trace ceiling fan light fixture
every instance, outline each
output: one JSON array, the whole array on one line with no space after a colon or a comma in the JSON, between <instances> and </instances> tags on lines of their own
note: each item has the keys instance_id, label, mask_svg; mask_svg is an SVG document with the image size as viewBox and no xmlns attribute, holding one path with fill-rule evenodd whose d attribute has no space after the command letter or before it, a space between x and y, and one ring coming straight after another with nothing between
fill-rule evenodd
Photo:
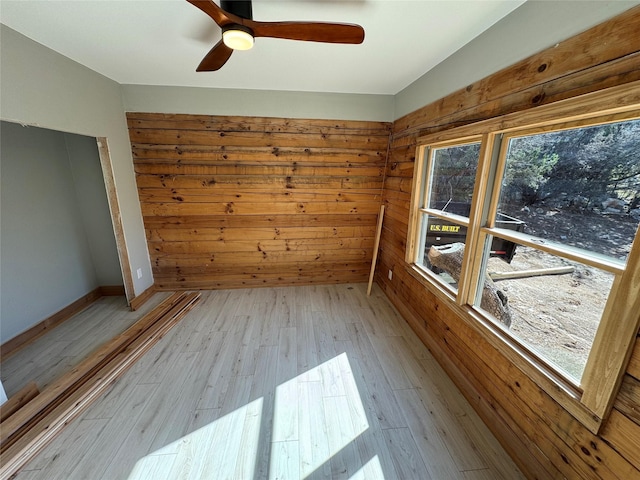
<instances>
[{"instance_id":1,"label":"ceiling fan light fixture","mask_svg":"<svg viewBox=\"0 0 640 480\"><path fill-rule=\"evenodd\" d=\"M186 0L207 14L222 30L222 37L205 56L195 71L202 72L217 71L229 60L234 50L247 50L253 47L255 37L272 38L307 41L324 43L359 44L363 42L365 34L364 29L359 25L343 23L309 22L308 21L296 22L287 21L281 22L262 22L253 20L252 9L252 0L219 0L221 7L213 0Z\"/></svg>"},{"instance_id":2,"label":"ceiling fan light fixture","mask_svg":"<svg viewBox=\"0 0 640 480\"><path fill-rule=\"evenodd\" d=\"M249 28L242 25L234 24L223 27L222 35L224 44L228 47L235 50L248 50L252 48L254 43L253 31Z\"/></svg>"}]
</instances>

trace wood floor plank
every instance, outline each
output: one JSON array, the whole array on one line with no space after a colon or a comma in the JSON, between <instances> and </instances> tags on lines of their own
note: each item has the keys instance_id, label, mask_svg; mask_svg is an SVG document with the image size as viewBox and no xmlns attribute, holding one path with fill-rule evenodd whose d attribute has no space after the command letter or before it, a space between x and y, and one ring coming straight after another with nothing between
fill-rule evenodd
<instances>
[{"instance_id":1,"label":"wood floor plank","mask_svg":"<svg viewBox=\"0 0 640 480\"><path fill-rule=\"evenodd\" d=\"M393 390L412 388L415 387L409 379L399 358L403 353L395 351L393 345L390 341L390 337L386 337L382 339L378 337L372 336L368 338L384 373L386 378Z\"/></svg>"},{"instance_id":2,"label":"wood floor plank","mask_svg":"<svg viewBox=\"0 0 640 480\"><path fill-rule=\"evenodd\" d=\"M329 442L326 430L325 418L321 392L322 388L320 382L299 382L300 413L299 424L299 444L300 476L304 478L317 471L324 478L330 478L330 465L325 462L329 457Z\"/></svg>"},{"instance_id":3,"label":"wood floor plank","mask_svg":"<svg viewBox=\"0 0 640 480\"><path fill-rule=\"evenodd\" d=\"M297 440L295 441L277 441L272 444L272 449L269 476L269 479L276 480L296 480L300 479L299 458L299 445Z\"/></svg>"},{"instance_id":4,"label":"wood floor plank","mask_svg":"<svg viewBox=\"0 0 640 480\"><path fill-rule=\"evenodd\" d=\"M350 421L355 432L362 433L370 427L365 408L363 404L363 397L358 388L351 364L345 350L350 350L349 346L345 345L340 342L336 342L337 350L343 352L337 357L340 368L342 380L346 398ZM344 342L349 344L351 342Z\"/></svg>"},{"instance_id":5,"label":"wood floor plank","mask_svg":"<svg viewBox=\"0 0 640 480\"><path fill-rule=\"evenodd\" d=\"M260 328L260 335L259 346L274 346L278 345L281 319L280 321L279 312L276 302L277 296L276 294L274 297L273 303L262 304L256 313Z\"/></svg>"},{"instance_id":6,"label":"wood floor plank","mask_svg":"<svg viewBox=\"0 0 640 480\"><path fill-rule=\"evenodd\" d=\"M257 356L258 350L260 346L261 330L261 326L265 319L262 312L262 304L253 304L250 312L246 317L247 325L243 333L232 370L234 375L250 375L254 373L256 368Z\"/></svg>"},{"instance_id":7,"label":"wood floor plank","mask_svg":"<svg viewBox=\"0 0 640 480\"><path fill-rule=\"evenodd\" d=\"M251 392L251 399L261 399L262 406L258 418L259 432L258 439L258 443L255 448L254 461L256 465L256 474L258 478L264 478L268 475L271 443L273 435L274 426L273 423L275 408L276 377L278 354L278 346L261 346L258 351L256 367Z\"/></svg>"},{"instance_id":8,"label":"wood floor plank","mask_svg":"<svg viewBox=\"0 0 640 480\"><path fill-rule=\"evenodd\" d=\"M370 303L359 309L360 318L368 333L372 335L394 336L399 334L402 328L401 326L404 322L392 306L376 297L374 297Z\"/></svg>"},{"instance_id":9,"label":"wood floor plank","mask_svg":"<svg viewBox=\"0 0 640 480\"><path fill-rule=\"evenodd\" d=\"M254 375L248 375L246 376L233 376L231 380L220 410L221 414L224 415L228 414L244 406L250 402L254 379Z\"/></svg>"},{"instance_id":10,"label":"wood floor plank","mask_svg":"<svg viewBox=\"0 0 640 480\"><path fill-rule=\"evenodd\" d=\"M156 384L161 383L164 377L172 364L175 363L175 359L181 352L178 348L174 348L173 341L176 332L175 329L167 334L164 342L160 342L152 347L132 368L133 376L139 378L138 383L152 383Z\"/></svg>"},{"instance_id":11,"label":"wood floor plank","mask_svg":"<svg viewBox=\"0 0 640 480\"><path fill-rule=\"evenodd\" d=\"M389 448L398 474L398 479L402 479L413 480L418 478L425 480L432 478L428 473L410 432L408 428L400 428L396 429L387 429L382 432Z\"/></svg>"},{"instance_id":12,"label":"wood floor plank","mask_svg":"<svg viewBox=\"0 0 640 480\"><path fill-rule=\"evenodd\" d=\"M294 291L286 287L280 287L276 289L277 291L277 303L276 308L274 311L275 315L271 318L279 323L280 328L294 327L295 325L293 314L295 307L295 296L291 294Z\"/></svg>"},{"instance_id":13,"label":"wood floor plank","mask_svg":"<svg viewBox=\"0 0 640 480\"><path fill-rule=\"evenodd\" d=\"M149 479L160 480L171 480L170 474L171 472L171 468L175 461L175 454L170 455L152 455L145 457L144 461L137 464L128 479L129 480L145 480Z\"/></svg>"},{"instance_id":14,"label":"wood floor plank","mask_svg":"<svg viewBox=\"0 0 640 480\"><path fill-rule=\"evenodd\" d=\"M200 432L188 437L189 447L195 444L202 446L204 452L194 452L191 458L186 458L186 463L179 455L182 439L177 443L166 447L142 458L137 462L132 472L132 480L144 480L156 477L143 475L151 475L152 469L159 465L163 467L162 478L172 479L177 478L188 478L187 474L200 474L201 459L207 454L206 449L211 445L201 440L205 439L205 433L213 433L203 431L220 418L220 409L197 410L193 416L189 428L189 432ZM118 475L118 470L105 473L103 480L118 478L130 478L125 475ZM173 450L176 453L165 453ZM180 467L180 471L175 471Z\"/></svg>"},{"instance_id":15,"label":"wood floor plank","mask_svg":"<svg viewBox=\"0 0 640 480\"><path fill-rule=\"evenodd\" d=\"M38 455L33 461L29 463L29 468L50 472L58 468L57 464L64 460L64 457L59 455L57 452L64 451L80 451L83 444L94 435L99 436L101 432L108 422L108 419L82 419L84 420L75 422L65 431L65 435L57 437L42 454Z\"/></svg>"},{"instance_id":16,"label":"wood floor plank","mask_svg":"<svg viewBox=\"0 0 640 480\"><path fill-rule=\"evenodd\" d=\"M350 324L351 332L351 341L354 347L355 358L353 359L352 368L357 379L362 381L365 387L361 391L361 395L368 395L369 402L383 429L406 427L406 421L396 407L393 391L387 380L365 331L358 328L356 324Z\"/></svg>"},{"instance_id":17,"label":"wood floor plank","mask_svg":"<svg viewBox=\"0 0 640 480\"><path fill-rule=\"evenodd\" d=\"M314 369L319 373L323 396L328 396L345 395L344 386L342 382L341 373L338 362L333 361L337 356L333 338L330 333L325 314L316 310L312 314L314 334L316 341L316 349L318 353L318 359L319 365Z\"/></svg>"},{"instance_id":18,"label":"wood floor plank","mask_svg":"<svg viewBox=\"0 0 640 480\"><path fill-rule=\"evenodd\" d=\"M203 311L211 323L211 327L217 331L233 331L235 324L234 322L236 313L242 304L238 300L241 294L241 290L234 290L230 291L223 291L226 295L222 295L219 290L215 292L218 295L212 296L207 295L208 304L211 307L206 307Z\"/></svg>"},{"instance_id":19,"label":"wood floor plank","mask_svg":"<svg viewBox=\"0 0 640 480\"><path fill-rule=\"evenodd\" d=\"M480 446L471 439L464 427L447 408L442 408L442 404L431 399L425 403L425 395L419 395L420 399L424 406L426 412L433 412L432 416L437 431L442 438L446 440L446 444L460 470L469 470L486 468L487 464L478 453Z\"/></svg>"},{"instance_id":20,"label":"wood floor plank","mask_svg":"<svg viewBox=\"0 0 640 480\"><path fill-rule=\"evenodd\" d=\"M421 359L415 356L407 341L406 336L401 337L386 337L397 354L397 359L402 365L414 388L426 399L431 399L443 405L454 415L461 418L471 413L472 408L432 356Z\"/></svg>"},{"instance_id":21,"label":"wood floor plank","mask_svg":"<svg viewBox=\"0 0 640 480\"><path fill-rule=\"evenodd\" d=\"M319 373L315 368L318 364L318 354L312 316L310 307L298 307L296 315L297 341L297 346L298 374L303 376L307 381L320 381Z\"/></svg>"},{"instance_id":22,"label":"wood floor plank","mask_svg":"<svg viewBox=\"0 0 640 480\"><path fill-rule=\"evenodd\" d=\"M183 353L190 352L198 352L208 344L204 340L209 332L208 328L210 321L209 315L194 315L184 319L179 328L173 331L173 350Z\"/></svg>"},{"instance_id":23,"label":"wood floor plank","mask_svg":"<svg viewBox=\"0 0 640 480\"><path fill-rule=\"evenodd\" d=\"M356 472L350 477L350 480L383 480L391 478L389 475L385 476L383 469L378 456L374 456L366 463Z\"/></svg>"},{"instance_id":24,"label":"wood floor plank","mask_svg":"<svg viewBox=\"0 0 640 480\"><path fill-rule=\"evenodd\" d=\"M368 429L364 433L357 437L355 442L364 466L369 465L368 470L373 469L376 474L371 477L365 477L366 479L378 477L378 469L382 473L382 478L386 479L397 478L398 475L390 451L383 435L383 432L379 425L373 425Z\"/></svg>"},{"instance_id":25,"label":"wood floor plank","mask_svg":"<svg viewBox=\"0 0 640 480\"><path fill-rule=\"evenodd\" d=\"M489 471L493 477L517 480L525 480L524 476L510 458L505 456L503 448L487 427L475 413L471 412L470 414L458 417L458 420L471 440L478 446L476 452L490 468L478 470L480 472Z\"/></svg>"},{"instance_id":26,"label":"wood floor plank","mask_svg":"<svg viewBox=\"0 0 640 480\"><path fill-rule=\"evenodd\" d=\"M279 329L278 350L278 360L276 372L276 380L279 385L296 377L298 373L297 352L297 327L283 327Z\"/></svg>"},{"instance_id":27,"label":"wood floor plank","mask_svg":"<svg viewBox=\"0 0 640 480\"><path fill-rule=\"evenodd\" d=\"M157 391L157 395L162 395L167 388L174 383L183 382L183 388L178 390L171 389L172 395L165 397L165 401L157 413L157 419L162 419L163 428L159 429L149 448L150 451L155 451L179 439L187 432L192 412L195 411L198 398L193 395L192 386L199 383L201 390L206 382L208 370L204 371L196 368L198 355L192 352L180 353L175 362L188 368L176 373L176 375L166 379L162 383ZM184 374L189 372L188 377ZM198 387L193 389L197 391ZM187 377L189 381L185 381Z\"/></svg>"},{"instance_id":28,"label":"wood floor plank","mask_svg":"<svg viewBox=\"0 0 640 480\"><path fill-rule=\"evenodd\" d=\"M268 456L270 452L271 445L268 440L267 434L264 430L264 424L269 421L266 416L270 410L265 409L264 399L262 397L252 401L247 407L245 419L243 426L242 435L239 442L237 452L229 451L231 457L235 456L236 460L235 469L233 478L265 478L269 468L269 461ZM264 446L261 448L263 437L265 441Z\"/></svg>"},{"instance_id":29,"label":"wood floor plank","mask_svg":"<svg viewBox=\"0 0 640 480\"><path fill-rule=\"evenodd\" d=\"M331 477L334 479L349 479L362 465L358 451L355 447L353 440L361 433L355 430L350 416L350 412L347 397L346 396L332 396L323 398L325 414L325 418L330 451Z\"/></svg>"},{"instance_id":30,"label":"wood floor plank","mask_svg":"<svg viewBox=\"0 0 640 480\"><path fill-rule=\"evenodd\" d=\"M473 470L463 471L462 474L464 476L460 477L465 480L495 480L495 474L489 469L481 469L477 470Z\"/></svg>"},{"instance_id":31,"label":"wood floor plank","mask_svg":"<svg viewBox=\"0 0 640 480\"><path fill-rule=\"evenodd\" d=\"M432 478L440 480L454 480L460 477L460 472L451 453L447 447L446 441L439 434L429 412L425 410L416 391L413 388L394 392L400 407L406 418L410 431L427 470Z\"/></svg>"},{"instance_id":32,"label":"wood floor plank","mask_svg":"<svg viewBox=\"0 0 640 480\"><path fill-rule=\"evenodd\" d=\"M42 478L43 473L39 470L25 470L18 472L18 474L11 480L36 480L40 478Z\"/></svg>"},{"instance_id":33,"label":"wood floor plank","mask_svg":"<svg viewBox=\"0 0 640 480\"><path fill-rule=\"evenodd\" d=\"M154 454L153 442L166 423L167 411L174 405L174 399L178 397L188 379L183 374L185 367L192 367L197 359L191 354L182 353L183 357L191 359L191 363L174 362L164 376L165 382L159 385L151 384L156 386L155 394L150 399L144 410L134 423L128 434L123 438L115 457L119 460L109 465L103 474L103 480L118 478L127 478L128 473L132 471L139 459L149 453ZM175 454L176 450L163 447L166 451L159 451L158 454ZM129 384L131 380L126 378L127 374L121 378L125 384Z\"/></svg>"},{"instance_id":34,"label":"wood floor plank","mask_svg":"<svg viewBox=\"0 0 640 480\"><path fill-rule=\"evenodd\" d=\"M249 321L249 316L234 316L234 326L231 331L226 332L225 340L219 354L218 359L212 366L204 388L202 392L200 392L196 408L200 409L221 408L231 379L234 374L233 372L236 355L242 343L242 338Z\"/></svg>"},{"instance_id":35,"label":"wood floor plank","mask_svg":"<svg viewBox=\"0 0 640 480\"><path fill-rule=\"evenodd\" d=\"M296 338L296 327L280 328L280 335L276 371L276 378L275 407L273 421L273 429L272 442L286 442L298 440L298 408L299 400L298 395L297 358L295 346ZM287 445L281 448L288 448Z\"/></svg>"},{"instance_id":36,"label":"wood floor plank","mask_svg":"<svg viewBox=\"0 0 640 480\"><path fill-rule=\"evenodd\" d=\"M175 461L172 467L170 478L214 478L214 475L219 475L223 478L230 478L235 470L237 451L243 431L243 427L246 416L246 407L234 411L218 420L214 423L199 429L182 438L178 445ZM221 455L210 455L210 451L218 451Z\"/></svg>"},{"instance_id":37,"label":"wood floor plank","mask_svg":"<svg viewBox=\"0 0 640 480\"><path fill-rule=\"evenodd\" d=\"M59 340L52 338L45 343L44 338L40 338L2 361L2 371L1 375L4 387L9 397L22 387L27 378L33 379L46 359L59 358L71 342L68 340Z\"/></svg>"},{"instance_id":38,"label":"wood floor plank","mask_svg":"<svg viewBox=\"0 0 640 480\"><path fill-rule=\"evenodd\" d=\"M212 409L196 410L193 413L191 422L189 426L189 431L194 431L218 420L221 416L221 409L219 408Z\"/></svg>"},{"instance_id":39,"label":"wood floor plank","mask_svg":"<svg viewBox=\"0 0 640 480\"><path fill-rule=\"evenodd\" d=\"M465 428L457 419L456 415L451 409L448 402L438 390L436 385L429 389L429 383L423 382L423 387L410 392L402 391L395 392L397 398L403 395L410 395L411 401L402 403L407 407L402 409L405 415L409 412L414 415L415 410L408 408L411 406L420 410L420 414L414 417L426 420L431 419L426 429L436 432L446 441L447 448L452 454L460 471L486 468L486 464L478 454L479 450L474 440L470 438ZM461 419L472 412L465 408L460 415ZM452 404L456 403L455 399L459 398L456 394L452 399ZM412 421L407 417L408 424L412 426ZM404 354L398 354L400 358Z\"/></svg>"},{"instance_id":40,"label":"wood floor plank","mask_svg":"<svg viewBox=\"0 0 640 480\"><path fill-rule=\"evenodd\" d=\"M341 285L202 292L202 301L102 397L25 467L18 478L83 480L213 478L393 479L397 478L522 479L520 472L449 379L377 289L367 298L365 284Z\"/></svg>"},{"instance_id":41,"label":"wood floor plank","mask_svg":"<svg viewBox=\"0 0 640 480\"><path fill-rule=\"evenodd\" d=\"M94 439L89 449L79 449L83 454L66 459L67 466L62 461L59 465L65 469L60 471L54 468L49 470L51 478L86 478L98 479L113 461L120 446L120 439L128 434L137 418L141 415L147 402L152 398L151 393L156 389L156 385L134 385L129 394L121 397L121 402L116 408L118 413L112 417L98 436L92 435ZM62 472L69 473L65 476Z\"/></svg>"}]
</instances>

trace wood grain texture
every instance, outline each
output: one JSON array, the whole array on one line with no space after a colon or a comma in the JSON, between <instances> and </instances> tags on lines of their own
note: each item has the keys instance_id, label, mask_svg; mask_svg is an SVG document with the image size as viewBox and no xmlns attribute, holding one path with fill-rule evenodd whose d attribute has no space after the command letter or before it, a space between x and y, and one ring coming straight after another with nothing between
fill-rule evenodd
<instances>
[{"instance_id":1,"label":"wood grain texture","mask_svg":"<svg viewBox=\"0 0 640 480\"><path fill-rule=\"evenodd\" d=\"M0 406L0 422L3 422L22 407L28 403L40 393L35 382L30 382L28 384L13 395Z\"/></svg>"},{"instance_id":2,"label":"wood grain texture","mask_svg":"<svg viewBox=\"0 0 640 480\"><path fill-rule=\"evenodd\" d=\"M26 406L3 423L0 477L7 478L15 473L41 450L73 420L94 402L145 353L172 329L177 323L199 300L200 295L196 293L174 294L163 302L133 327L109 344L105 344L103 350L110 348L109 354L104 355L102 351L98 351L66 376L51 386ZM126 426L130 426L130 420L126 414L127 410L140 410L143 400L147 401L154 385L140 385L138 389L143 391L139 400L128 400L119 410L125 414L119 417L121 423L116 430L120 431ZM90 471L86 478L93 478L96 466L100 464L92 454L89 459ZM83 371L87 373L71 384L72 379ZM26 427L16 431L14 426L23 423ZM7 432L4 428L6 423L12 423ZM17 422L13 422L14 417L19 416ZM110 445L114 452L117 447ZM22 420L30 416L26 423ZM15 433L9 436L10 431Z\"/></svg>"},{"instance_id":3,"label":"wood grain texture","mask_svg":"<svg viewBox=\"0 0 640 480\"><path fill-rule=\"evenodd\" d=\"M254 286L357 282L365 280L367 273L363 265L371 262L377 213L380 207L390 123L373 122L139 113L127 113L138 187L157 289L230 288Z\"/></svg>"},{"instance_id":4,"label":"wood grain texture","mask_svg":"<svg viewBox=\"0 0 640 480\"><path fill-rule=\"evenodd\" d=\"M127 246L125 239L123 222L117 194L110 152L108 144L108 139L105 137L98 137L97 142L99 154L111 217L122 274L125 292L128 302L135 297L135 292L133 278L133 273L129 257Z\"/></svg>"},{"instance_id":5,"label":"wood grain texture","mask_svg":"<svg viewBox=\"0 0 640 480\"><path fill-rule=\"evenodd\" d=\"M385 182L384 200L387 217L383 228L377 282L431 350L529 478L639 478L637 438L640 433L640 423L633 411L638 409L637 385L640 345L638 341L619 397L615 402L610 424L604 424L602 436L594 435L570 415L530 378L514 366L509 359L462 319L456 308L450 306L410 273L405 258L412 180L415 162L417 138L441 131L445 139L447 129L521 111L534 117L537 106L612 87L631 85L640 78L640 38L636 33L640 24L640 6L550 48L403 117L394 123ZM603 37L621 39L614 45L601 41ZM393 281L380 273L393 269Z\"/></svg>"},{"instance_id":6,"label":"wood grain texture","mask_svg":"<svg viewBox=\"0 0 640 480\"><path fill-rule=\"evenodd\" d=\"M155 291L155 286L153 285L139 295L130 300L129 305L132 311L136 311L144 304L154 295Z\"/></svg>"},{"instance_id":7,"label":"wood grain texture","mask_svg":"<svg viewBox=\"0 0 640 480\"><path fill-rule=\"evenodd\" d=\"M180 298L177 293L162 302L152 311L128 328L99 346L87 356L58 378L54 380L32 401L2 424L1 443L0 447L3 452L14 443L21 432L26 432L37 418L43 416L57 404L65 400L68 394L91 378L95 373L123 350L133 341L153 325L175 305Z\"/></svg>"},{"instance_id":8,"label":"wood grain texture","mask_svg":"<svg viewBox=\"0 0 640 480\"><path fill-rule=\"evenodd\" d=\"M203 291L200 303L111 388L109 392L90 407L18 474L33 479L52 478L110 480L114 479L185 478L390 479L465 478L469 471L482 470L491 479L520 480L524 477L377 286L369 297L364 283L356 284ZM403 384L390 377L403 377Z\"/></svg>"}]
</instances>

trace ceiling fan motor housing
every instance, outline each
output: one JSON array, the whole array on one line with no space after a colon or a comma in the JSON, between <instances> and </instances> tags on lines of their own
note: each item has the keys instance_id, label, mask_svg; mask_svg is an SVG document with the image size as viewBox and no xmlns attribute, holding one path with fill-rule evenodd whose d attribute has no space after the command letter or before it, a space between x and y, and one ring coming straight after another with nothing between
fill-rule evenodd
<instances>
[{"instance_id":1,"label":"ceiling fan motor housing","mask_svg":"<svg viewBox=\"0 0 640 480\"><path fill-rule=\"evenodd\" d=\"M226 11L233 14L245 19L253 19L252 12L252 4L251 0L221 0L221 8Z\"/></svg>"}]
</instances>

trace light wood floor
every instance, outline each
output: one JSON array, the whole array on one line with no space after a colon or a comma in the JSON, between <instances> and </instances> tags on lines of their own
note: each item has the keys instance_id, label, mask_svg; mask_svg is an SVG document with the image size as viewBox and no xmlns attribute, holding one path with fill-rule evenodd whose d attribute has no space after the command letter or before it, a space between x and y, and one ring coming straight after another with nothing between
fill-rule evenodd
<instances>
[{"instance_id":1,"label":"light wood floor","mask_svg":"<svg viewBox=\"0 0 640 480\"><path fill-rule=\"evenodd\" d=\"M523 479L520 472L442 370L378 289L367 299L364 284L202 292L202 301L101 398L76 420L17 475L17 479L132 479L299 479L341 478L348 479Z\"/></svg>"},{"instance_id":2,"label":"light wood floor","mask_svg":"<svg viewBox=\"0 0 640 480\"><path fill-rule=\"evenodd\" d=\"M31 381L35 381L40 391L79 363L104 343L123 332L169 295L165 292L158 292L137 311L133 312L128 308L125 296L103 296L80 312L36 339L2 361L0 375L4 387L9 397L17 392Z\"/></svg>"}]
</instances>

